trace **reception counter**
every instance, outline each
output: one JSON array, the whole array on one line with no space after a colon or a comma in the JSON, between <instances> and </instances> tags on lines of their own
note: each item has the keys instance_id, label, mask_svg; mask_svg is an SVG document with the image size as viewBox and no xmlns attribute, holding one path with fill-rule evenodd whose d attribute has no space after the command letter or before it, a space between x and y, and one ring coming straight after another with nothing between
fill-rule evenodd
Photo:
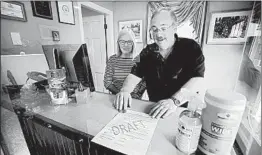
<instances>
[{"instance_id":1,"label":"reception counter","mask_svg":"<svg viewBox=\"0 0 262 155\"><path fill-rule=\"evenodd\" d=\"M119 112L113 108L112 104L115 97L114 95L106 94L97 92L93 92L91 96L84 102L84 101L77 102L73 101L66 105L55 106L50 104L48 94L44 92L40 92L35 99L31 98L23 99L15 99L14 102L15 106L14 109L20 121L30 152L36 154L46 154L44 153L38 153L43 151L49 154L92 154L120 154L110 149L91 143L91 139ZM153 136L149 147L147 151L147 155L183 155L175 146L175 137L177 130L178 115L185 109L179 107L171 116L165 119L160 119ZM155 103L133 99L131 110L148 113L150 108ZM31 110L25 110L26 107Z\"/></svg>"}]
</instances>

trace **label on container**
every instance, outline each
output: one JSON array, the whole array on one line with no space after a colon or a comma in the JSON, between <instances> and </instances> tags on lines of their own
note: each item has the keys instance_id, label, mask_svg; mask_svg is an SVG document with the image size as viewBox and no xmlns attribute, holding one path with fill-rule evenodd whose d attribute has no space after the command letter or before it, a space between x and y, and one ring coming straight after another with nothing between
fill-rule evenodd
<instances>
[{"instance_id":1,"label":"label on container","mask_svg":"<svg viewBox=\"0 0 262 155\"><path fill-rule=\"evenodd\" d=\"M198 142L200 135L202 125L201 124L197 125L189 124L189 122L187 122L187 119L197 119L195 118L190 118L184 119L186 116L182 117L181 117L179 122L178 123L178 133L176 137L176 145L179 150L185 153L192 153L196 151L198 144Z\"/></svg>"},{"instance_id":2,"label":"label on container","mask_svg":"<svg viewBox=\"0 0 262 155\"><path fill-rule=\"evenodd\" d=\"M227 154L231 151L240 123L242 117L242 113L238 111L235 111L231 109L223 109L216 107L212 105L208 105L208 106L205 110L204 108L202 115L202 119L203 125L199 142L199 149L206 154Z\"/></svg>"}]
</instances>

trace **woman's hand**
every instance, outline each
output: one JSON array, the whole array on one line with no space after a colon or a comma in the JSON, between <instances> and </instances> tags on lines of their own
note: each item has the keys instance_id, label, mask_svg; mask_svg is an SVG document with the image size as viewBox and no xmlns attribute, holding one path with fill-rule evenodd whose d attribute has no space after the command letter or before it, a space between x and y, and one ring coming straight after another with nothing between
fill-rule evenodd
<instances>
[{"instance_id":1,"label":"woman's hand","mask_svg":"<svg viewBox=\"0 0 262 155\"><path fill-rule=\"evenodd\" d=\"M116 95L116 99L114 101L113 105L117 110L121 112L125 112L129 106L130 108L131 106L132 98L129 92L120 92Z\"/></svg>"},{"instance_id":2,"label":"woman's hand","mask_svg":"<svg viewBox=\"0 0 262 155\"><path fill-rule=\"evenodd\" d=\"M157 118L157 119L161 117L161 118L165 118L175 111L177 107L174 103L172 99L163 99L165 100L161 100L155 105L154 105L149 113L153 118Z\"/></svg>"}]
</instances>

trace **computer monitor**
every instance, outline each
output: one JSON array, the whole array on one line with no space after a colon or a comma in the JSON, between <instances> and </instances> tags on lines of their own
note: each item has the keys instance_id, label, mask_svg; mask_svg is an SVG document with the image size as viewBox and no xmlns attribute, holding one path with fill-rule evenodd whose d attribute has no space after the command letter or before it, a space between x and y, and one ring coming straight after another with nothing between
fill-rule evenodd
<instances>
[{"instance_id":1,"label":"computer monitor","mask_svg":"<svg viewBox=\"0 0 262 155\"><path fill-rule=\"evenodd\" d=\"M68 82L77 82L77 83L81 82L85 87L89 87L91 92L92 91L96 91L95 90L91 68L87 50L87 48L86 44L58 44L54 45L43 45L42 47L50 70L51 69L60 69L64 67L66 71L66 78Z\"/></svg>"}]
</instances>

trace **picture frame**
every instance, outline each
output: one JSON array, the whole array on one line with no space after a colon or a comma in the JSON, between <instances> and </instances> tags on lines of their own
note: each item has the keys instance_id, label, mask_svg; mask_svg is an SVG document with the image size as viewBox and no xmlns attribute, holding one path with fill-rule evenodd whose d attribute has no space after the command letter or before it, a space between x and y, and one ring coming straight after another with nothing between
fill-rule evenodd
<instances>
[{"instance_id":1,"label":"picture frame","mask_svg":"<svg viewBox=\"0 0 262 155\"><path fill-rule=\"evenodd\" d=\"M60 23L75 25L75 21L74 12L73 3L71 2L63 2L57 1L56 3L57 7L58 17Z\"/></svg>"},{"instance_id":2,"label":"picture frame","mask_svg":"<svg viewBox=\"0 0 262 155\"><path fill-rule=\"evenodd\" d=\"M142 20L130 20L128 21L119 21L119 31L120 31L124 28L128 28L132 30L134 32L135 36L136 43L137 42L142 42Z\"/></svg>"},{"instance_id":3,"label":"picture frame","mask_svg":"<svg viewBox=\"0 0 262 155\"><path fill-rule=\"evenodd\" d=\"M53 42L54 41L60 41L60 36L59 31L52 31Z\"/></svg>"},{"instance_id":4,"label":"picture frame","mask_svg":"<svg viewBox=\"0 0 262 155\"><path fill-rule=\"evenodd\" d=\"M5 19L14 20L20 21L27 22L27 18L24 5L23 3L14 1L10 2L8 1L4 1L2 2L1 3L1 18Z\"/></svg>"},{"instance_id":5,"label":"picture frame","mask_svg":"<svg viewBox=\"0 0 262 155\"><path fill-rule=\"evenodd\" d=\"M207 44L243 44L245 41L248 28L248 24L250 19L251 14L251 10L244 10L240 11L220 12L213 12L211 15L209 26L207 42Z\"/></svg>"},{"instance_id":6,"label":"picture frame","mask_svg":"<svg viewBox=\"0 0 262 155\"><path fill-rule=\"evenodd\" d=\"M53 20L52 10L51 1L31 1L32 8L33 14L33 16L42 18L46 19Z\"/></svg>"}]
</instances>

